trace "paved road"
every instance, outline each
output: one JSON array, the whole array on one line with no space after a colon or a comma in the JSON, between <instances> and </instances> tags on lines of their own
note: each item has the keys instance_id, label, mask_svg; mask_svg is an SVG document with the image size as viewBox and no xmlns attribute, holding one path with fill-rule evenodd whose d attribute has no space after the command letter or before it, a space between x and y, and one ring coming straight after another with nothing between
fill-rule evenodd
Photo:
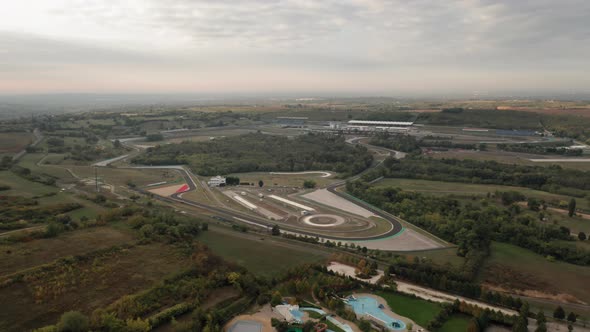
<instances>
[{"instance_id":1,"label":"paved road","mask_svg":"<svg viewBox=\"0 0 590 332\"><path fill-rule=\"evenodd\" d=\"M284 230L294 234L312 236L332 240L350 241L373 240L387 238L401 232L403 228L399 218L384 212L362 201L354 199L350 196L335 190L339 187L345 185L346 181L351 181L357 179L370 170L380 165L382 160L371 167L360 173L346 180L338 182L325 188L333 193L366 209L386 220L392 224L391 230L385 233L374 236L364 237L343 237L324 235L293 228L282 224ZM214 206L190 200L183 198L183 193L175 193L169 197L165 197L156 195L156 198L163 201L181 203L209 211L222 218L233 221L235 220L268 229L274 226L275 223L263 218L250 215L237 211L226 208ZM179 171L189 186L189 190L184 192L197 190L197 186L187 170L181 165L170 165L168 166L143 166L129 167L132 168L175 169ZM393 155L397 158L402 158L406 155L397 151L367 145L371 148L384 151ZM347 141L351 144L358 144L359 138L354 138ZM135 190L146 194L150 193L145 190L137 188Z\"/></svg>"}]
</instances>

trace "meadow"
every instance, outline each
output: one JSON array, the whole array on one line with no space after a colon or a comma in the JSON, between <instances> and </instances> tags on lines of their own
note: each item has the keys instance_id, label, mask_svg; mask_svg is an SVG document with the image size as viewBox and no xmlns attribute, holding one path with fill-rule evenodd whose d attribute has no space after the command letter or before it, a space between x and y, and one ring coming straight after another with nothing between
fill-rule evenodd
<instances>
[{"instance_id":1,"label":"meadow","mask_svg":"<svg viewBox=\"0 0 590 332\"><path fill-rule=\"evenodd\" d=\"M385 299L392 311L402 316L409 318L421 326L426 327L434 318L438 314L442 307L437 303L431 302L410 296L398 293L382 291L379 291L374 294Z\"/></svg>"},{"instance_id":2,"label":"meadow","mask_svg":"<svg viewBox=\"0 0 590 332\"><path fill-rule=\"evenodd\" d=\"M205 244L217 254L229 261L243 266L253 273L265 277L271 277L276 276L292 267L305 263L319 262L328 258L329 253L303 244L286 242L282 240L255 234L240 233L236 231L226 230L220 231L211 231L200 234L197 240Z\"/></svg>"},{"instance_id":3,"label":"meadow","mask_svg":"<svg viewBox=\"0 0 590 332\"><path fill-rule=\"evenodd\" d=\"M488 192L492 194L497 191L517 191L528 197L533 197L547 202L553 205L558 205L560 201L568 202L571 197L523 187L498 185L478 184L474 184L455 182L433 181L428 180L410 179L386 178L374 184L377 187L398 187L408 191L413 191L436 195L479 196L486 196ZM585 210L590 210L590 200L578 197L577 202L577 208Z\"/></svg>"},{"instance_id":4,"label":"meadow","mask_svg":"<svg viewBox=\"0 0 590 332\"><path fill-rule=\"evenodd\" d=\"M510 244L493 242L490 257L485 261L478 278L481 282L498 286L507 290L513 290L532 297L541 296L563 301L577 301L590 302L590 289L585 281L590 280L590 267L575 265L557 261L552 261L542 256Z\"/></svg>"}]
</instances>

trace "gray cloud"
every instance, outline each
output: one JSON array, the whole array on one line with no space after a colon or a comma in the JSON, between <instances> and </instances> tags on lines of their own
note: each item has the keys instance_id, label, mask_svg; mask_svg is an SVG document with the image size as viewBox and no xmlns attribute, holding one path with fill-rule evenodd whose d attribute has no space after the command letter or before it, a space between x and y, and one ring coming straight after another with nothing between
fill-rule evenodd
<instances>
[{"instance_id":1,"label":"gray cloud","mask_svg":"<svg viewBox=\"0 0 590 332\"><path fill-rule=\"evenodd\" d=\"M450 0L446 1L422 0L407 1L397 0L215 0L145 0L139 5L133 1L73 0L51 11L51 15L71 22L73 29L82 22L89 22L132 39L128 44L99 39L90 41L62 36L40 37L44 31L31 35L0 32L0 72L20 70L27 64L36 70L40 68L58 69L77 64L102 68L140 71L145 68L167 72L220 70L231 76L231 68L264 68L270 71L306 71L316 75L348 72L352 83L360 73L364 79L372 74L382 82L388 82L388 75L397 74L400 80L413 78L417 75L436 75L453 72L467 80L477 80L485 86L485 78L520 77L525 85L527 76L562 73L569 82L555 82L554 86L581 86L589 81L582 73L590 71L590 30L586 21L590 14L590 2L583 0Z\"/></svg>"}]
</instances>

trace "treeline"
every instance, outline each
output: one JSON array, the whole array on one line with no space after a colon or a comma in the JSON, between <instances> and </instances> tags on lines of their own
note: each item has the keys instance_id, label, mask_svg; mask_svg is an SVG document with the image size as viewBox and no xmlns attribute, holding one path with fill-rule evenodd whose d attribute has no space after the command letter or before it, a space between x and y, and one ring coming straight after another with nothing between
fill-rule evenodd
<instances>
[{"instance_id":1,"label":"treeline","mask_svg":"<svg viewBox=\"0 0 590 332\"><path fill-rule=\"evenodd\" d=\"M400 134L378 133L370 138L369 144L379 146L398 151L409 153L413 152L420 151L420 145L418 141L415 136Z\"/></svg>"},{"instance_id":2,"label":"treeline","mask_svg":"<svg viewBox=\"0 0 590 332\"><path fill-rule=\"evenodd\" d=\"M442 197L430 196L414 192L407 192L392 187L384 188L371 187L363 181L347 182L347 191L354 196L408 221L448 241L458 245L458 254L467 258L466 265L464 271L472 276L479 268L489 249L490 240L510 243L546 256L551 256L556 259L579 265L590 265L590 252L558 241L573 241L569 229L555 225L540 224L530 216L522 214L519 206L513 205L506 207L499 207L494 204L488 204L484 207L472 204L462 204L457 200L451 197Z\"/></svg>"},{"instance_id":3,"label":"treeline","mask_svg":"<svg viewBox=\"0 0 590 332\"><path fill-rule=\"evenodd\" d=\"M579 156L583 154L583 149L572 149L564 147L554 146L549 146L538 144L497 144L497 148L501 150L512 152L516 152L536 154L555 154L569 156Z\"/></svg>"},{"instance_id":4,"label":"treeline","mask_svg":"<svg viewBox=\"0 0 590 332\"><path fill-rule=\"evenodd\" d=\"M60 203L51 205L39 206L38 201L34 199L17 196L6 196L0 195L0 205L3 207L0 210L0 229L15 229L25 227L30 223L38 223L50 220L58 215L78 209L83 206L77 203Z\"/></svg>"},{"instance_id":5,"label":"treeline","mask_svg":"<svg viewBox=\"0 0 590 332\"><path fill-rule=\"evenodd\" d=\"M381 133L378 133L371 137L369 144L387 148L408 153L419 153L422 148L462 149L476 150L478 146L474 144L462 143L455 143L449 140L432 139L428 137L418 139L414 136L403 134L395 134L385 132ZM484 148L483 145L478 148Z\"/></svg>"},{"instance_id":6,"label":"treeline","mask_svg":"<svg viewBox=\"0 0 590 332\"><path fill-rule=\"evenodd\" d=\"M539 121L542 115L530 112L525 112L489 109L470 109L455 108L451 109L447 109L437 113L421 113L418 118L417 122L435 125L462 126L468 126L488 128L513 129L541 129Z\"/></svg>"},{"instance_id":7,"label":"treeline","mask_svg":"<svg viewBox=\"0 0 590 332\"><path fill-rule=\"evenodd\" d=\"M51 186L55 185L56 181L55 177L45 174L40 174L34 173L28 168L17 165L13 165L10 169L12 173L13 173L27 180Z\"/></svg>"},{"instance_id":8,"label":"treeline","mask_svg":"<svg viewBox=\"0 0 590 332\"><path fill-rule=\"evenodd\" d=\"M580 197L584 197L590 189L590 172L571 169L564 169L557 165L547 167L504 164L493 161L480 161L467 159L463 160L457 159L436 159L425 157L416 156L399 160L389 158L383 163L384 167L370 171L366 176L372 179L382 176L392 178L404 178L451 182L491 184L514 186L519 186L561 194Z\"/></svg>"},{"instance_id":9,"label":"treeline","mask_svg":"<svg viewBox=\"0 0 590 332\"><path fill-rule=\"evenodd\" d=\"M329 170L349 175L358 173L370 166L373 160L372 154L363 146L352 146L346 143L344 137L326 134L313 134L303 135L291 138L253 133L245 135L224 138L206 142L187 142L156 147L148 149L146 153L134 158L135 163L155 165L178 164L188 164L195 173L208 176L220 174L263 171L288 171Z\"/></svg>"},{"instance_id":10,"label":"treeline","mask_svg":"<svg viewBox=\"0 0 590 332\"><path fill-rule=\"evenodd\" d=\"M68 145L63 138L67 136L72 137L81 137L76 132L58 136L52 136L46 139L47 147L48 145L47 151L50 153L66 154L65 158L80 161L89 161L104 158L110 158L118 155L127 150L117 141L112 144L110 142L103 146L97 144L99 141L99 137L90 133L80 133L84 140L85 141L79 143ZM39 148L34 149L39 150Z\"/></svg>"}]
</instances>

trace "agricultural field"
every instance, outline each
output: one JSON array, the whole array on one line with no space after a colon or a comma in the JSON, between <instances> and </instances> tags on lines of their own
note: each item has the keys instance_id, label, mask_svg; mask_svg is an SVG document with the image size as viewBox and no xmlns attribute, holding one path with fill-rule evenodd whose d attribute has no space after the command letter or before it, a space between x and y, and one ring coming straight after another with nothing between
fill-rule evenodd
<instances>
[{"instance_id":1,"label":"agricultural field","mask_svg":"<svg viewBox=\"0 0 590 332\"><path fill-rule=\"evenodd\" d=\"M452 266L457 268L462 266L465 262L465 258L457 255L457 248L442 248L444 249L430 250L426 251L406 252L400 252L396 254L403 255L410 262L416 258L429 260L436 264L443 265L449 264Z\"/></svg>"},{"instance_id":2,"label":"agricultural field","mask_svg":"<svg viewBox=\"0 0 590 332\"><path fill-rule=\"evenodd\" d=\"M163 245L150 245L148 246L135 246L125 250L105 254L91 261L85 262L59 263L47 266L44 270L0 288L0 297L12 305L5 307L0 314L0 329L24 330L55 322L63 311L76 310L88 313L95 309L106 305L126 294L131 294L148 287L167 275L186 267L187 259L179 255L173 248Z\"/></svg>"},{"instance_id":3,"label":"agricultural field","mask_svg":"<svg viewBox=\"0 0 590 332\"><path fill-rule=\"evenodd\" d=\"M33 141L33 134L26 132L0 132L0 154L13 154L21 151Z\"/></svg>"},{"instance_id":4,"label":"agricultural field","mask_svg":"<svg viewBox=\"0 0 590 332\"><path fill-rule=\"evenodd\" d=\"M29 181L21 177L16 175L10 171L0 171L0 184L10 186L11 189L4 191L2 191L2 195L20 196L31 197L53 193L55 193L59 190L55 187L50 186L35 182Z\"/></svg>"},{"instance_id":5,"label":"agricultural field","mask_svg":"<svg viewBox=\"0 0 590 332\"><path fill-rule=\"evenodd\" d=\"M497 191L517 191L528 197L533 197L547 202L552 205L557 205L562 201L567 202L572 198L568 196L555 194L523 187L497 185L477 184L454 182L435 181L414 179L409 179L387 178L375 183L375 187L398 187L408 191L412 191L435 195L445 195L468 196L485 196L489 193L492 194ZM580 198L576 200L578 208L584 210L590 210L590 202L588 199Z\"/></svg>"},{"instance_id":6,"label":"agricultural field","mask_svg":"<svg viewBox=\"0 0 590 332\"><path fill-rule=\"evenodd\" d=\"M47 264L62 257L70 256L83 255L93 251L104 249L117 245L130 244L134 242L137 236L128 230L109 227L96 227L65 233L61 236L47 239L38 239L23 243L17 243L9 245L0 245L0 277L40 265Z\"/></svg>"},{"instance_id":7,"label":"agricultural field","mask_svg":"<svg viewBox=\"0 0 590 332\"><path fill-rule=\"evenodd\" d=\"M526 154L520 153L500 151L483 151L461 150L450 150L448 151L438 152L433 152L428 155L434 158L441 159L445 158L448 159L470 159L484 161L490 160L501 163L521 165L550 167L552 165L558 165L563 168L573 169L585 171L590 171L590 162L534 162L529 159L539 158L539 155ZM561 159L564 156L560 156Z\"/></svg>"},{"instance_id":8,"label":"agricultural field","mask_svg":"<svg viewBox=\"0 0 590 332\"><path fill-rule=\"evenodd\" d=\"M567 302L576 303L583 302L590 303L590 290L586 285L586 280L590 280L590 267L575 265L557 261L553 262L528 250L508 244L493 242L490 257L486 260L479 276L479 280L486 284L508 291L514 291L523 295L546 298Z\"/></svg>"}]
</instances>

